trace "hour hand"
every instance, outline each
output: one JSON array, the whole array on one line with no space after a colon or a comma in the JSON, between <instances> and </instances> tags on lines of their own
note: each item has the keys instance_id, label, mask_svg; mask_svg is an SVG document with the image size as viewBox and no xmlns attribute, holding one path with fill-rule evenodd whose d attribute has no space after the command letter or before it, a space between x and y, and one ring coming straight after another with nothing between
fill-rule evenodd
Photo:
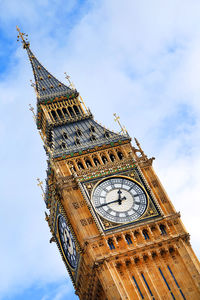
<instances>
[{"instance_id":1,"label":"hour hand","mask_svg":"<svg viewBox=\"0 0 200 300\"><path fill-rule=\"evenodd\" d=\"M119 189L117 193L118 193L118 204L121 205L122 204L122 200L126 200L126 197L125 196L121 198L121 194L122 194L121 190Z\"/></svg>"},{"instance_id":2,"label":"hour hand","mask_svg":"<svg viewBox=\"0 0 200 300\"><path fill-rule=\"evenodd\" d=\"M67 236L67 247L70 247L70 240Z\"/></svg>"}]
</instances>

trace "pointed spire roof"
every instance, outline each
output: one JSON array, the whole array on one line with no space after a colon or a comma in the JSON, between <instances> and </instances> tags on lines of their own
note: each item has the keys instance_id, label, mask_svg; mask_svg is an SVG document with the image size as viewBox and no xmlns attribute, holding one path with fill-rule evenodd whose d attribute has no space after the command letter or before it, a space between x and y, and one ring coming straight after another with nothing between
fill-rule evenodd
<instances>
[{"instance_id":1,"label":"pointed spire roof","mask_svg":"<svg viewBox=\"0 0 200 300\"><path fill-rule=\"evenodd\" d=\"M35 80L35 85L37 96L39 102L43 102L45 100L51 99L56 97L65 96L77 95L78 94L76 90L68 87L58 80L50 73L49 73L37 59L34 55L30 49L30 43L26 40L26 36L25 34L20 32L19 28L17 26L17 30L19 33L18 38L21 38L23 46L27 51L28 56L31 63Z\"/></svg>"},{"instance_id":2,"label":"pointed spire roof","mask_svg":"<svg viewBox=\"0 0 200 300\"><path fill-rule=\"evenodd\" d=\"M74 94L75 90L72 89L68 87L55 78L52 74L47 71L43 66L35 57L29 47L27 48L26 48L32 67L34 75L35 81L38 100L42 101L47 99L62 96L66 96Z\"/></svg>"}]
</instances>

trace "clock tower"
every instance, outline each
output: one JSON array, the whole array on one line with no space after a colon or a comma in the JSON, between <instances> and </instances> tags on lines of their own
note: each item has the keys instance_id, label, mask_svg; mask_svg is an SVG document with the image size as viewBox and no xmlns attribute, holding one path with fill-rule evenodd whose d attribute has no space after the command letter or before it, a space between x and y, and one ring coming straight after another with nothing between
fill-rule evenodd
<instances>
[{"instance_id":1,"label":"clock tower","mask_svg":"<svg viewBox=\"0 0 200 300\"><path fill-rule=\"evenodd\" d=\"M200 299L200 267L199 262L191 247L189 235L182 223L180 218L162 185L152 166L154 158L147 158L136 138L132 146L131 138L122 126L120 133L115 133L102 126L94 120L92 113L86 108L82 99L71 83L68 87L59 81L43 67L31 51L29 42L25 40L25 35L17 28L22 43L27 52L33 70L35 81L34 85L37 96L37 105L36 124L43 141L48 160L45 200L47 210L45 218L52 234L51 242L55 242L61 255L74 286L75 292L81 300L160 299Z\"/></svg>"}]
</instances>

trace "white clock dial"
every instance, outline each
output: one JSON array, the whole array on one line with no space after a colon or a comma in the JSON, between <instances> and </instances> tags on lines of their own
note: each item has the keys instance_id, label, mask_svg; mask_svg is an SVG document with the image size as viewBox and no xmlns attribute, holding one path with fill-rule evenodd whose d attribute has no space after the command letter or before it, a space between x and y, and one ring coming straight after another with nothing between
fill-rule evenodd
<instances>
[{"instance_id":1,"label":"white clock dial","mask_svg":"<svg viewBox=\"0 0 200 300\"><path fill-rule=\"evenodd\" d=\"M114 177L103 180L96 188L93 193L92 197L92 201L95 208L98 213L99 214L106 219L118 223L125 223L134 221L138 219L143 215L146 210L148 202L147 195L143 188L142 188L140 184L130 179L123 177Z\"/></svg>"},{"instance_id":2,"label":"white clock dial","mask_svg":"<svg viewBox=\"0 0 200 300\"><path fill-rule=\"evenodd\" d=\"M68 262L72 268L75 268L77 264L77 255L75 243L74 239L68 226L66 222L64 217L61 215L59 215L58 220L58 227L59 235L61 243L62 248L66 258Z\"/></svg>"}]
</instances>

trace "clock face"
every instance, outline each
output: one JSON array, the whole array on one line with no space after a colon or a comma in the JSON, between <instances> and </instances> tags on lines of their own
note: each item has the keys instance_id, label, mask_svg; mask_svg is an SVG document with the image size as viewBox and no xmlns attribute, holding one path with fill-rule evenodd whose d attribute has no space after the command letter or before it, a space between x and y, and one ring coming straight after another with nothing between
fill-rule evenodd
<instances>
[{"instance_id":1,"label":"clock face","mask_svg":"<svg viewBox=\"0 0 200 300\"><path fill-rule=\"evenodd\" d=\"M104 180L97 186L93 193L92 197L92 201L95 208L99 215L108 220L113 222L120 223L125 223L134 221L138 219L143 215L146 210L148 202L146 193L140 185L134 181L123 177L113 177Z\"/></svg>"},{"instance_id":2,"label":"clock face","mask_svg":"<svg viewBox=\"0 0 200 300\"><path fill-rule=\"evenodd\" d=\"M65 218L61 215L59 215L58 220L58 229L62 248L69 264L72 268L76 268L77 262L77 256L75 243L73 237L69 228L67 225Z\"/></svg>"}]
</instances>

